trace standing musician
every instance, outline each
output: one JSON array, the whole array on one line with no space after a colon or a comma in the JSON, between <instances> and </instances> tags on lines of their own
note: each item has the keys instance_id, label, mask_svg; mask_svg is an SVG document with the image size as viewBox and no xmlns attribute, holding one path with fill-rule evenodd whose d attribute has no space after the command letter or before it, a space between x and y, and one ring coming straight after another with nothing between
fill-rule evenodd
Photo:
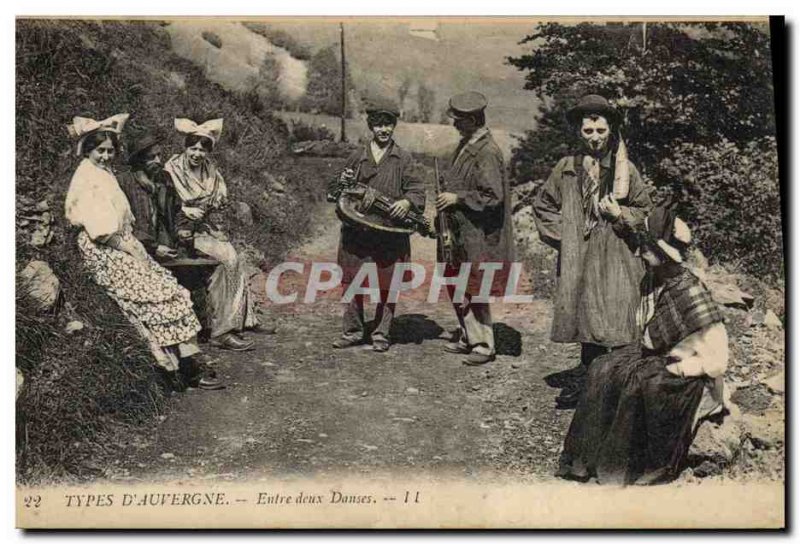
<instances>
[{"instance_id":1,"label":"standing musician","mask_svg":"<svg viewBox=\"0 0 800 544\"><path fill-rule=\"evenodd\" d=\"M410 261L410 245L409 234L386 232L343 221L338 252L338 263L343 272L342 283L346 290L363 264L372 263L377 267L381 299L377 306L373 331L367 332L364 319L364 295L355 295L343 311L343 335L333 343L333 348L344 348L362 344L370 340L374 351L386 352L390 345L389 333L395 310L396 303L387 302L395 263ZM392 139L399 115L397 107L390 103L374 101L367 109L367 123L373 138L349 157L340 176L332 181L329 188L329 200L333 200L343 186L360 183L372 188L394 201L388 212L390 218L397 220L405 219L411 211L420 212L424 209L425 197L424 184L410 176L412 157Z\"/></svg>"},{"instance_id":2,"label":"standing musician","mask_svg":"<svg viewBox=\"0 0 800 544\"><path fill-rule=\"evenodd\" d=\"M464 364L479 365L495 360L495 343L489 302L473 300L481 291L482 277L487 271L484 265L492 263L503 268L493 270L490 296L504 296L510 264L514 253L509 184L505 174L502 154L485 123L486 98L478 92L467 92L450 98L448 113L462 138L453 156L450 168L443 174L442 191L437 195L436 206L438 211L447 215L452 228L453 258L445 267L445 276L459 275L460 265L469 263L470 267L465 295L462 301L452 299L460 327L458 337L445 346L445 351L465 355ZM455 290L450 287L451 299ZM440 237L440 256L442 242Z\"/></svg>"},{"instance_id":3,"label":"standing musician","mask_svg":"<svg viewBox=\"0 0 800 544\"><path fill-rule=\"evenodd\" d=\"M535 221L542 240L559 251L558 278L551 338L556 343L581 343L581 364L569 372L576 378L556 400L561 408L576 407L588 368L594 359L612 350L637 341L642 333L635 314L640 302L639 286L644 274L643 262L635 255L636 243L633 232L643 224L652 204L645 185L634 165L629 160L619 133L621 117L604 96L586 95L568 113L568 119L580 140L580 147L574 154L561 159L536 194L533 205Z\"/></svg>"}]
</instances>

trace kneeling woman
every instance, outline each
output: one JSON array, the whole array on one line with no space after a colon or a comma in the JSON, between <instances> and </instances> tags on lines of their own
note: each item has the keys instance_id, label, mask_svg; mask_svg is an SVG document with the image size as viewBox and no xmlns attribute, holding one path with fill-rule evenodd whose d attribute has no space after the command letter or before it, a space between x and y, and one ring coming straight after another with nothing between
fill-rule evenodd
<instances>
[{"instance_id":1,"label":"kneeling woman","mask_svg":"<svg viewBox=\"0 0 800 544\"><path fill-rule=\"evenodd\" d=\"M640 322L645 325L641 343L628 346L597 359L590 369L587 387L580 400L566 438L557 476L584 481L596 476L599 483L632 484L651 484L667 482L678 476L684 464L693 436L693 426L704 389L708 387L720 393L721 377L727 367L728 355L728 339L721 312L700 280L683 266L683 255L690 239L689 229L670 207L660 207L647 218L645 233L640 234L642 257L648 266L649 286L644 293Z\"/></svg>"},{"instance_id":2,"label":"kneeling woman","mask_svg":"<svg viewBox=\"0 0 800 544\"><path fill-rule=\"evenodd\" d=\"M170 157L164 168L169 174L181 203L180 211L176 220L179 238L193 245L195 250L221 262L209 279L208 294L212 344L225 349L240 351L252 348L253 343L237 337L236 333L259 326L254 310L252 297L248 285L243 263L239 258L236 251L220 227L220 213L227 203L227 189L223 176L209 156L221 135L223 119L215 119L199 125L188 119L175 119L175 129L185 135L185 149L183 153Z\"/></svg>"},{"instance_id":3,"label":"kneeling woman","mask_svg":"<svg viewBox=\"0 0 800 544\"><path fill-rule=\"evenodd\" d=\"M132 233L133 216L128 202L111 168L114 158L118 151L119 136L129 114L120 114L100 122L76 116L69 128L71 134L78 139L76 155L83 158L72 177L65 202L65 215L69 222L80 229L77 240L85 265L98 285L102 286L148 342L158 365L173 376L176 370L185 370L184 362L197 369L198 362L191 358L200 352L195 339L200 325L194 313L189 292L180 286L172 275L153 260ZM196 377L200 387L216 388L221 384L210 375L201 378L191 371L190 381Z\"/></svg>"}]
</instances>

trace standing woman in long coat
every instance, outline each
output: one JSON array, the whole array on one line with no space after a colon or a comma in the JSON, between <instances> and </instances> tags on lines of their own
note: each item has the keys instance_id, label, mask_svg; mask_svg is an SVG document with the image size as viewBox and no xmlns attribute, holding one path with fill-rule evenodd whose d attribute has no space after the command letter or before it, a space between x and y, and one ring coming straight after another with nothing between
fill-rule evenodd
<instances>
[{"instance_id":1,"label":"standing woman in long coat","mask_svg":"<svg viewBox=\"0 0 800 544\"><path fill-rule=\"evenodd\" d=\"M176 379L181 362L199 354L196 338L200 325L194 313L189 292L178 284L174 277L151 258L141 243L133 235L134 216L111 167L118 152L120 135L129 114L119 114L101 121L76 116L69 128L70 134L77 139L76 155L82 159L71 180L65 202L65 216L72 225L80 229L77 240L85 266L94 279L120 307L123 312L147 341L158 365ZM209 378L204 385L217 385Z\"/></svg>"},{"instance_id":2,"label":"standing woman in long coat","mask_svg":"<svg viewBox=\"0 0 800 544\"><path fill-rule=\"evenodd\" d=\"M208 291L209 311L211 323L211 344L224 349L240 351L251 349L254 342L238 337L243 330L257 328L259 324L255 314L253 298L250 292L243 262L221 227L221 212L227 204L227 187L221 172L209 155L219 140L223 125L223 119L215 119L199 125L189 119L179 118L175 120L175 130L185 135L185 149L183 153L174 155L166 162L164 169L170 176L181 205L176 221L178 237L192 244L195 250L220 262L209 280Z\"/></svg>"},{"instance_id":3,"label":"standing woman in long coat","mask_svg":"<svg viewBox=\"0 0 800 544\"><path fill-rule=\"evenodd\" d=\"M652 202L637 169L620 149L618 135L620 117L604 97L588 94L569 113L569 118L580 138L582 149L560 160L536 195L533 206L535 221L542 240L558 250L558 278L551 338L556 343L581 343L581 364L573 372L579 378L577 385L565 389L556 401L563 407L575 407L586 368L598 356L635 341L641 332L636 321L640 283L644 275L644 264L635 256L636 244L633 234L652 208ZM626 194L614 196L615 177L627 186Z\"/></svg>"},{"instance_id":4,"label":"standing woman in long coat","mask_svg":"<svg viewBox=\"0 0 800 544\"><path fill-rule=\"evenodd\" d=\"M510 188L505 172L502 154L485 123L486 97L476 92L466 92L450 98L448 113L461 136L460 142L453 154L450 166L443 175L442 192L437 197L437 210L449 215L454 237L454 261L445 268L445 276L458 275L462 265L470 264L464 300L453 299L453 305L460 325L458 338L446 345L445 351L465 355L463 362L469 365L480 365L494 360L496 354L492 319L489 302L476 300L480 294L485 272L481 264L496 263L489 291L490 296L504 296L511 263L514 259L513 224L511 219Z\"/></svg>"}]
</instances>

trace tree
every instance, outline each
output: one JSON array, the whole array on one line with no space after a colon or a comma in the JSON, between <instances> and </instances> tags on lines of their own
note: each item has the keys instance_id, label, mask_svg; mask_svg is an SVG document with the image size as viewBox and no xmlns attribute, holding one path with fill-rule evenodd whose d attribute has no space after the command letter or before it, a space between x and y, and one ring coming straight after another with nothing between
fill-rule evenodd
<instances>
[{"instance_id":1,"label":"tree","mask_svg":"<svg viewBox=\"0 0 800 544\"><path fill-rule=\"evenodd\" d=\"M319 51L311 58L308 68L308 82L306 94L300 104L301 110L328 114L337 116L341 115L342 92L341 83L341 63L334 47L330 46ZM349 70L345 73L346 86L349 90L353 88ZM354 110L348 100L346 115L351 116Z\"/></svg>"},{"instance_id":2,"label":"tree","mask_svg":"<svg viewBox=\"0 0 800 544\"><path fill-rule=\"evenodd\" d=\"M564 111L580 96L591 92L606 96L622 110L626 119L624 131L631 155L640 167L661 183L655 167L680 142L715 143L723 138L734 143L743 143L775 134L769 33L766 27L747 23L647 24L645 34L641 24L589 24L568 25L546 22L521 42L538 45L529 54L507 59L510 64L527 73L525 88L533 91L544 104L540 113L539 130L527 136L520 147L540 152L542 147L574 147L575 142L569 130L562 132ZM534 142L541 139L542 132L547 132L547 142ZM526 171L520 165L516 171Z\"/></svg>"},{"instance_id":3,"label":"tree","mask_svg":"<svg viewBox=\"0 0 800 544\"><path fill-rule=\"evenodd\" d=\"M506 61L526 73L525 88L534 91L541 102L537 128L526 133L512 153L511 167L516 183L543 179L558 159L577 150L577 131L566 123L565 112L582 94L595 93L607 97L624 115L623 134L632 160L662 196L678 195L684 215L695 231L698 245L714 259L740 264L745 270L763 276L782 278L782 237L775 137L776 133L769 32L767 26L747 23L644 24L570 24L546 23L521 42L536 46L527 54Z\"/></svg>"},{"instance_id":4,"label":"tree","mask_svg":"<svg viewBox=\"0 0 800 544\"><path fill-rule=\"evenodd\" d=\"M427 87L424 83L420 83L418 88L417 99L417 103L420 121L423 123L428 123L432 122L436 103L436 95L434 90Z\"/></svg>"}]
</instances>

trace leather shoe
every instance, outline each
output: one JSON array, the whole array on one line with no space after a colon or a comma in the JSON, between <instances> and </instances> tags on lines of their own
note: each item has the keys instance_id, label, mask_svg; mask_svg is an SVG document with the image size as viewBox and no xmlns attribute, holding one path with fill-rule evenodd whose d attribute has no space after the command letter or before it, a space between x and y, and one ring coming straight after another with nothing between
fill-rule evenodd
<instances>
[{"instance_id":1,"label":"leather shoe","mask_svg":"<svg viewBox=\"0 0 800 544\"><path fill-rule=\"evenodd\" d=\"M250 332L255 334L272 335L276 334L277 330L277 326L266 326L259 323L256 325L247 329L246 328L246 332Z\"/></svg>"},{"instance_id":2,"label":"leather shoe","mask_svg":"<svg viewBox=\"0 0 800 544\"><path fill-rule=\"evenodd\" d=\"M363 339L356 337L343 336L332 343L332 347L338 349L342 349L355 346L361 345L365 343Z\"/></svg>"},{"instance_id":3,"label":"leather shoe","mask_svg":"<svg viewBox=\"0 0 800 544\"><path fill-rule=\"evenodd\" d=\"M477 366L485 364L495 360L495 354L485 354L477 352L471 352L462 362L466 365L473 366Z\"/></svg>"},{"instance_id":4,"label":"leather shoe","mask_svg":"<svg viewBox=\"0 0 800 544\"><path fill-rule=\"evenodd\" d=\"M443 350L448 353L461 354L469 354L471 351L469 347L461 343L457 342L449 342L444 346Z\"/></svg>"},{"instance_id":5,"label":"leather shoe","mask_svg":"<svg viewBox=\"0 0 800 544\"><path fill-rule=\"evenodd\" d=\"M571 386L571 387L564 388L556 399L557 408L562 409L572 409L576 408L579 400L582 389L580 386Z\"/></svg>"},{"instance_id":6,"label":"leather shoe","mask_svg":"<svg viewBox=\"0 0 800 544\"><path fill-rule=\"evenodd\" d=\"M211 339L211 345L223 349L234 351L247 351L252 349L255 344L251 341L243 340L230 333L227 333Z\"/></svg>"},{"instance_id":7,"label":"leather shoe","mask_svg":"<svg viewBox=\"0 0 800 544\"><path fill-rule=\"evenodd\" d=\"M372 338L372 347L373 351L378 352L385 352L389 350L390 344L389 340L385 338L380 337Z\"/></svg>"}]
</instances>

